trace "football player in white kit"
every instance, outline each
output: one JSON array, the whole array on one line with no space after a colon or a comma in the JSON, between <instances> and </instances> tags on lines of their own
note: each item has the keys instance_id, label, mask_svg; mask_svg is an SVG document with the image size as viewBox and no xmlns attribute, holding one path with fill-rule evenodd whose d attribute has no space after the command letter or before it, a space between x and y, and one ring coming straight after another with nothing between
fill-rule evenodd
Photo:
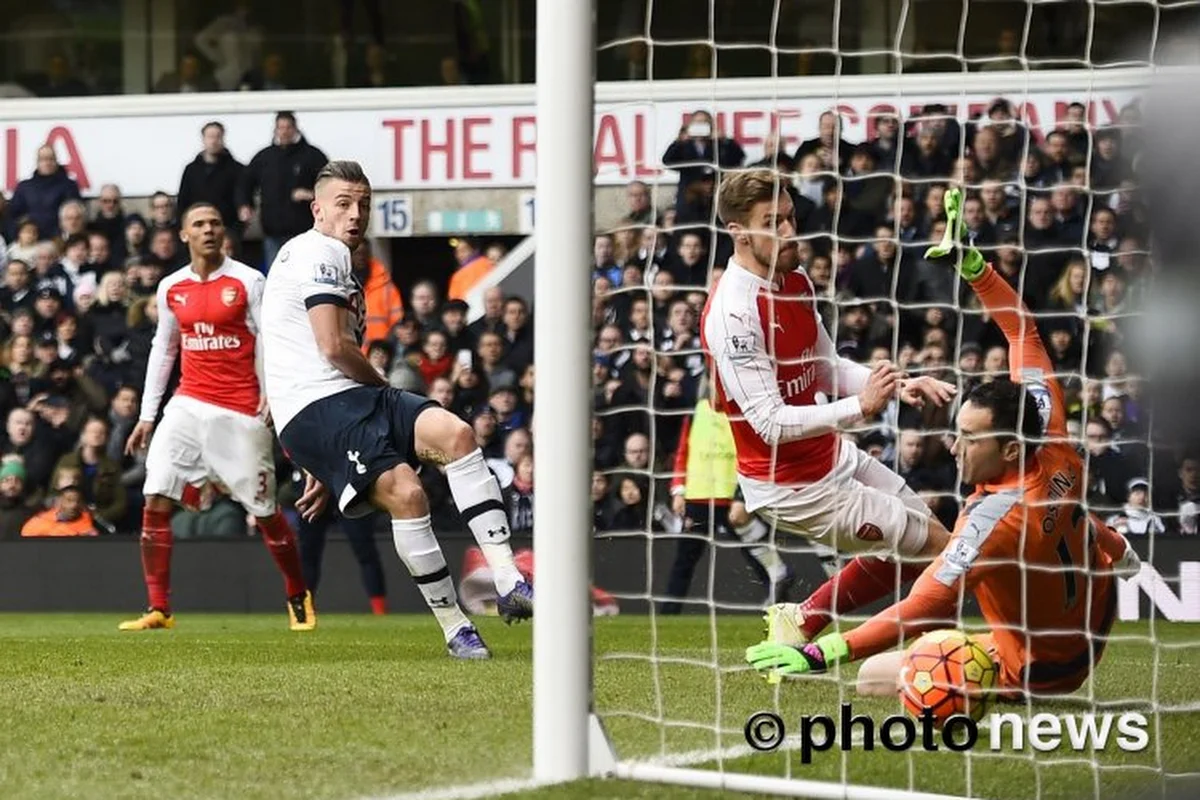
<instances>
[{"instance_id":1,"label":"football player in white kit","mask_svg":"<svg viewBox=\"0 0 1200 800\"><path fill-rule=\"evenodd\" d=\"M143 493L146 499L140 540L144 575L149 596L149 609L142 617L121 623L120 630L137 631L171 628L175 622L170 606L171 516L176 503L194 505L209 482L221 483L232 497L255 517L262 536L284 577L291 630L310 631L317 625L313 605L303 577L294 533L277 506L272 434L266 422L267 409L260 381L261 308L264 279L259 271L222 255L225 231L220 212L210 203L196 203L185 211L180 234L190 253L190 263L164 278L157 289L158 322L148 364L139 422L125 444L128 454L149 444ZM177 357L181 359L181 379L156 431L154 423Z\"/></svg>"},{"instance_id":2,"label":"football player in white kit","mask_svg":"<svg viewBox=\"0 0 1200 800\"><path fill-rule=\"evenodd\" d=\"M370 183L357 162L333 160L318 173L312 205L315 227L285 244L268 272L263 303L266 387L279 436L290 458L310 475L309 491L299 504L310 517L323 507L327 488L345 516L357 517L377 508L389 512L395 547L441 625L450 655L461 658L490 658L490 652L460 608L444 556L432 530L428 502L416 471L422 462L443 466L456 506L486 556L497 586L499 614L508 622L532 616L534 591L514 564L506 513L497 481L487 467L470 425L425 397L391 388L361 352L364 306L362 291L351 266L351 253L368 230L371 201Z\"/></svg>"},{"instance_id":3,"label":"football player in white kit","mask_svg":"<svg viewBox=\"0 0 1200 800\"><path fill-rule=\"evenodd\" d=\"M804 643L826 626L832 617L896 592L898 571L901 581L915 580L925 564L943 549L949 535L918 495L895 473L841 437L840 429L879 413L897 393L903 402L944 404L952 400L956 387L929 377L905 379L892 364L884 362L871 369L838 356L816 310L813 285L799 264L793 201L773 170L736 171L722 182L718 211L734 240L734 254L705 306L701 326L703 345L716 366L718 400L731 419L737 453L739 480L747 507L781 530L806 537L839 553L863 553L801 604L779 604L767 609L768 639L795 645Z\"/></svg>"}]
</instances>

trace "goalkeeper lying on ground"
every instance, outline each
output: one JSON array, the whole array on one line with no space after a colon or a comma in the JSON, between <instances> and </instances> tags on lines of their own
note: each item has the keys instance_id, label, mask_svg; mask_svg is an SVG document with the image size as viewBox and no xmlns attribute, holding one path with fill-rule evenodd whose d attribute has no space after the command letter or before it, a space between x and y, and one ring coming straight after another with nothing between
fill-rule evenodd
<instances>
[{"instance_id":1,"label":"goalkeeper lying on ground","mask_svg":"<svg viewBox=\"0 0 1200 800\"><path fill-rule=\"evenodd\" d=\"M860 694L892 695L896 690L903 653L892 646L925 631L957 624L964 590L973 591L992 632L978 638L999 666L999 688L1010 698L1029 693L1068 693L1081 686L1100 659L1117 610L1116 574L1137 571L1139 559L1124 539L1086 511L1081 503L1086 486L1083 461L1067 438L1063 394L1034 322L1015 292L973 246L961 251L960 270L1008 339L1012 379L983 384L967 395L957 417L957 434L952 451L958 461L964 482L975 485L947 546L917 580L908 597L845 634L833 632L799 648L768 640L747 649L746 658L756 669L794 675L825 670L834 664L867 658L857 677ZM961 192L956 189L946 193L947 236L927 253L928 258L946 259L958 255L963 229Z\"/></svg>"}]
</instances>

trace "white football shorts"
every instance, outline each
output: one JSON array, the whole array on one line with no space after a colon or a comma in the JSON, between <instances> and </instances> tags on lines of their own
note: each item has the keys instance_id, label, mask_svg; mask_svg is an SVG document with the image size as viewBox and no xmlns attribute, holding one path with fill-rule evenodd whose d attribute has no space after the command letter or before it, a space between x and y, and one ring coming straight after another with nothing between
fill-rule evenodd
<instances>
[{"instance_id":1,"label":"white football shorts","mask_svg":"<svg viewBox=\"0 0 1200 800\"><path fill-rule=\"evenodd\" d=\"M904 479L852 443L839 441L838 460L833 470L821 480L804 486L781 485L740 475L739 480L748 510L783 531L808 538L812 543L843 553L875 552L881 555L898 554L904 556L917 555L925 545L931 513L924 501L905 483Z\"/></svg>"},{"instance_id":2,"label":"white football shorts","mask_svg":"<svg viewBox=\"0 0 1200 800\"><path fill-rule=\"evenodd\" d=\"M181 503L188 486L199 488L210 482L218 483L226 489L231 497L257 518L271 516L276 512L276 487L272 431L257 418L177 394L167 404L161 422L155 430L147 455L144 494L165 496Z\"/></svg>"}]
</instances>

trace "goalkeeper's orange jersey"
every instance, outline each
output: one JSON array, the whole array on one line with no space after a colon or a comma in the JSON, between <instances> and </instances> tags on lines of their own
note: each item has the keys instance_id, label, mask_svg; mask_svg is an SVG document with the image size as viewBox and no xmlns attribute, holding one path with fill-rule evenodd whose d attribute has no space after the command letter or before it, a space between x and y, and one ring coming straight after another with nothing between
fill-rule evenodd
<instances>
[{"instance_id":1,"label":"goalkeeper's orange jersey","mask_svg":"<svg viewBox=\"0 0 1200 800\"><path fill-rule=\"evenodd\" d=\"M948 545L916 582L907 598L845 636L853 656L858 659L896 644L899 625L906 636L943 625L954 617L964 590L972 590L992 631L995 654L1001 666L1002 686L1068 692L1081 684L1102 653L1106 636L1114 619L1117 594L1111 566L1124 550L1125 542L1081 505L1086 485L1083 461L1066 438L1065 406L1061 389L1031 315L1027 315L1016 292L990 267L972 286L1009 341L1012 380L1022 382L1038 401L1045 440L1015 477L1000 483L979 485L967 501Z\"/></svg>"}]
</instances>

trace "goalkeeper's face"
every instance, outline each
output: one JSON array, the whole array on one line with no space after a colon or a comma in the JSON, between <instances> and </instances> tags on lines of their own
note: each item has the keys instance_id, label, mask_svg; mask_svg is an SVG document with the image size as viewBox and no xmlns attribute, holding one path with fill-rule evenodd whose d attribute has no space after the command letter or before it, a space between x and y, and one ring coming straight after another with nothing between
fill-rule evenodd
<instances>
[{"instance_id":1,"label":"goalkeeper's face","mask_svg":"<svg viewBox=\"0 0 1200 800\"><path fill-rule=\"evenodd\" d=\"M794 271L799 264L799 253L794 216L794 207L790 197L785 192L777 200L773 199L755 204L749 219L749 243L752 256L759 266L769 271L773 268L777 274L785 274Z\"/></svg>"}]
</instances>

